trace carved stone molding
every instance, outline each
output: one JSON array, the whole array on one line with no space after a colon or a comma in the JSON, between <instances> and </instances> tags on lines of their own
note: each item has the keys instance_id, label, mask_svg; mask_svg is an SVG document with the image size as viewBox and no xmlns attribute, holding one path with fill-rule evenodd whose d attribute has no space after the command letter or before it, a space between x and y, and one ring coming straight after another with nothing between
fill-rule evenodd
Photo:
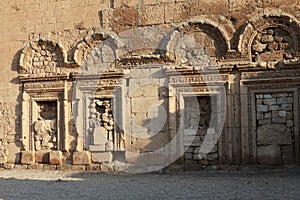
<instances>
[{"instance_id":1,"label":"carved stone molding","mask_svg":"<svg viewBox=\"0 0 300 200\"><path fill-rule=\"evenodd\" d=\"M174 85L175 84L197 84L214 83L227 82L228 80L228 75L221 75L217 74L219 75L191 75L181 76L177 77L177 76L170 77L170 84Z\"/></svg>"}]
</instances>

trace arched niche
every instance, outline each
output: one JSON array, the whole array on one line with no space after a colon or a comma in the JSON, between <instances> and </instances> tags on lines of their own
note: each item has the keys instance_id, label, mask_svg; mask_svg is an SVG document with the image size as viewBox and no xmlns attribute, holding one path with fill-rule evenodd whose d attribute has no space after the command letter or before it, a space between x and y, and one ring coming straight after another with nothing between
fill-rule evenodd
<instances>
[{"instance_id":1,"label":"arched niche","mask_svg":"<svg viewBox=\"0 0 300 200\"><path fill-rule=\"evenodd\" d=\"M23 49L21 55L19 63L19 74L33 74L37 75L52 74L56 74L60 73L60 68L65 62L65 58L64 51L62 47L57 43L53 41L40 39L41 40L31 42L28 46Z\"/></svg>"},{"instance_id":2,"label":"arched niche","mask_svg":"<svg viewBox=\"0 0 300 200\"><path fill-rule=\"evenodd\" d=\"M293 17L287 14L274 14L270 13L270 14L262 16L253 20L249 21L240 37L238 48L239 52L245 57L254 62L273 62L283 60L283 59L288 60L293 59L297 57L299 52L300 30L299 22Z\"/></svg>"},{"instance_id":3,"label":"arched niche","mask_svg":"<svg viewBox=\"0 0 300 200\"><path fill-rule=\"evenodd\" d=\"M101 32L93 32L88 35L81 41L77 44L76 49L74 53L74 59L76 63L80 66L85 68L85 71L92 70L87 68L92 68L98 65L98 67L104 65L105 67L115 62L117 55L116 55L118 50L121 49L121 45L114 35Z\"/></svg>"},{"instance_id":4,"label":"arched niche","mask_svg":"<svg viewBox=\"0 0 300 200\"><path fill-rule=\"evenodd\" d=\"M224 56L230 47L229 38L224 30L215 22L210 20L204 19L195 19L195 20L182 24L177 30L177 35L176 32L172 35L170 40L168 43L167 51L168 51L175 55L179 53L174 52L178 37L178 33L183 35L188 37L199 45L198 48L203 49L205 54L215 61L221 60Z\"/></svg>"}]
</instances>

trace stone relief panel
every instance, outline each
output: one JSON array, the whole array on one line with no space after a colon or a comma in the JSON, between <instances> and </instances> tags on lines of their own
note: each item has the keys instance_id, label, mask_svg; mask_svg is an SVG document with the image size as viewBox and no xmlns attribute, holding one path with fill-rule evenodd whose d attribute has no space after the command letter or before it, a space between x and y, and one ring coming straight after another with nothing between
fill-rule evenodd
<instances>
[{"instance_id":1,"label":"stone relief panel","mask_svg":"<svg viewBox=\"0 0 300 200\"><path fill-rule=\"evenodd\" d=\"M255 37L251 47L252 53L252 61L256 62L259 61L279 61L284 59L288 60L294 58L295 54L294 43L294 41L290 33L285 30L281 28L277 27L278 28L269 28L265 29L257 34Z\"/></svg>"},{"instance_id":2,"label":"stone relief panel","mask_svg":"<svg viewBox=\"0 0 300 200\"><path fill-rule=\"evenodd\" d=\"M251 61L256 62L256 61L261 62L261 61L270 62L279 61L283 59L289 60L299 56L299 49L300 33L299 35L300 26L298 20L290 15L286 13L280 13L271 11L271 12L260 17L256 17L248 22L243 31L240 37L238 48L239 52L241 53L242 57L248 57Z\"/></svg>"},{"instance_id":3,"label":"stone relief panel","mask_svg":"<svg viewBox=\"0 0 300 200\"><path fill-rule=\"evenodd\" d=\"M51 41L40 40L33 42L28 46L29 47L24 48L22 53L21 55L20 64L20 68L19 70L21 74L55 74L60 73L60 68L59 68L64 62L64 57L62 48L56 43L55 43Z\"/></svg>"},{"instance_id":4,"label":"stone relief panel","mask_svg":"<svg viewBox=\"0 0 300 200\"><path fill-rule=\"evenodd\" d=\"M293 107L294 97L293 93L272 93L256 94L256 110L257 132L257 144L258 164L291 164L295 163L295 138L294 127L294 114Z\"/></svg>"},{"instance_id":5,"label":"stone relief panel","mask_svg":"<svg viewBox=\"0 0 300 200\"><path fill-rule=\"evenodd\" d=\"M197 21L186 24L179 28L180 33L184 34L184 35L179 36L179 40L183 40L183 42L187 47L187 49L194 49L193 51L197 50L204 50L204 54L205 56L209 56L214 62L223 58L227 51L229 47L228 40L226 33L218 26L217 26L215 22L209 21L205 21L199 20L199 22ZM175 52L176 55L180 55L185 58L191 63L190 58L196 58L198 54L203 54L202 52L187 52L183 53L179 52ZM172 51L173 45L177 45L180 49L185 49L184 44L183 47L178 46L180 42L176 44L175 39L174 35L168 48ZM189 44L189 42L195 43L193 45Z\"/></svg>"},{"instance_id":6,"label":"stone relief panel","mask_svg":"<svg viewBox=\"0 0 300 200\"><path fill-rule=\"evenodd\" d=\"M119 147L121 145L123 141L118 141L116 140L120 138L118 137L117 139L115 132L115 125L113 116L112 103L112 99L104 98L100 98L102 99L93 99L90 104L89 107L90 114L89 118L89 122L88 133L90 137L90 141L89 150L94 151L110 151L114 150L114 145L117 141Z\"/></svg>"},{"instance_id":7,"label":"stone relief panel","mask_svg":"<svg viewBox=\"0 0 300 200\"><path fill-rule=\"evenodd\" d=\"M85 61L87 57L92 51L95 48L100 45L102 41L106 39L108 37L103 33L93 33L95 34L87 35L84 39L84 40L80 42L77 46L74 56L74 58L75 62L81 66L82 66Z\"/></svg>"},{"instance_id":8,"label":"stone relief panel","mask_svg":"<svg viewBox=\"0 0 300 200\"><path fill-rule=\"evenodd\" d=\"M34 137L34 143L35 149L36 151L45 150L57 150L57 139L58 141L57 134L57 102L53 101L40 101L42 102L37 102L38 117L36 121L35 121L33 125Z\"/></svg>"},{"instance_id":9,"label":"stone relief panel","mask_svg":"<svg viewBox=\"0 0 300 200\"><path fill-rule=\"evenodd\" d=\"M215 164L218 159L218 153L217 138L214 138L214 129L209 128L211 119L211 115L212 111L211 106L211 102L213 99L209 96L197 96L198 103L200 105L194 105L196 102L191 99L191 97L185 97L185 107L184 111L185 119L184 126L185 124L184 139L185 149L187 149L184 154L185 164L200 164L204 166L211 164ZM214 148L204 157L201 155L200 150L202 143L207 135L215 144ZM197 107L199 106L200 116L193 116L197 113L194 112L195 107ZM192 131L196 127L192 127L194 123L198 123L198 128L196 132ZM190 144L189 147L185 145Z\"/></svg>"},{"instance_id":10,"label":"stone relief panel","mask_svg":"<svg viewBox=\"0 0 300 200\"><path fill-rule=\"evenodd\" d=\"M219 47L218 47L216 42L214 40L212 36L203 32L197 31L195 32L189 33L188 36L194 38L196 43L200 46L200 48L204 49L205 54L209 56L215 63L216 59L216 58L220 57Z\"/></svg>"}]
</instances>

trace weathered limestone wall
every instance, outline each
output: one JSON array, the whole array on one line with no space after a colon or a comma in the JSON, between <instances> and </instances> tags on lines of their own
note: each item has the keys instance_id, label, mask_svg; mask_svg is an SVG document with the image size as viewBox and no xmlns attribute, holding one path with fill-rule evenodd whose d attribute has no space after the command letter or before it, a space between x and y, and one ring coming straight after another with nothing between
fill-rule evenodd
<instances>
[{"instance_id":1,"label":"weathered limestone wall","mask_svg":"<svg viewBox=\"0 0 300 200\"><path fill-rule=\"evenodd\" d=\"M194 38L201 46L206 48L206 52L224 71L228 70L227 92L228 102L228 115L221 144L214 151L207 160L200 160L197 152L198 146L189 148L184 156L185 162L190 164L209 163L214 164L214 159L219 159L230 164L254 163L263 164L281 164L292 163L298 159L290 155L297 155L298 146L297 142L298 126L298 93L293 90L298 87L298 82L294 80L292 85L272 86L273 82L248 81L257 75L250 76L247 72L258 66L262 79L290 76L297 77L297 62L289 68L281 67L289 74L273 72L277 66L275 62L285 60L297 60L299 52L293 52L299 49L297 32L299 28L295 21L300 19L300 1L280 0L202 0L198 1L190 0L137 0L85 1L73 0L43 1L35 0L27 1L11 0L3 0L0 10L0 72L0 101L0 163L21 163L21 153L28 138L24 138L25 125L22 116L31 117L30 109L26 110L24 105L32 106L22 95L23 90L31 87L37 89L27 93L35 98L41 98L38 93L39 88L46 87L45 91L52 93L51 101L60 100L62 113L58 113L57 117L65 116L68 120L61 122L61 139L65 142L60 148L66 151L63 156L55 147L47 159L43 153L34 156L36 160L50 159L52 163L59 163L54 158L63 158L66 163L73 162L68 152L80 149L81 141L77 140L78 136L71 120L72 81L67 78L57 85L31 85L26 83L22 86L18 77L18 73L21 51L30 44L35 44L36 40L51 41L45 45L45 49L39 49L31 45L32 49L36 50L32 64L36 71L31 71L31 65L24 65L22 70L35 74L39 74L38 68L46 67L46 73L53 73L51 66L63 66L62 70L54 73L67 73L74 72L77 65L81 65L82 61L89 52L100 43L97 39L89 37L94 33L101 32L120 33L120 38L128 36L122 34L126 30L134 28L155 25L161 28L175 29L187 22L200 22L201 26L197 32L197 26L189 25L181 31ZM276 129L278 135L285 134L290 135L290 140L282 142L280 138L275 138L276 142L264 141L265 134L260 138L260 132L266 133L266 129ZM263 24L269 15L276 16L283 20L270 20L271 27L264 28ZM77 157L83 160L77 163L89 163L91 159L88 155L79 153ZM132 143L130 148L136 151L149 151L142 146L148 143L142 141L140 149ZM266 69L270 69L270 76L261 72ZM145 115L144 111L139 109L136 115ZM244 116L240 113L255 113ZM58 87L57 91L50 91L54 87ZM40 148L46 148L43 144L39 143ZM59 43L59 52L55 47ZM197 137L201 138L201 133L197 133ZM56 61L51 59L57 55ZM38 103L45 99L37 99ZM219 156L215 152L223 152ZM292 16L290 22L287 16ZM286 26L289 22L291 26Z\"/></svg>"},{"instance_id":2,"label":"weathered limestone wall","mask_svg":"<svg viewBox=\"0 0 300 200\"><path fill-rule=\"evenodd\" d=\"M41 38L45 39L52 37L61 40L68 45L73 45L81 39L86 33L85 28L89 29L93 27L99 27L99 18L98 13L100 10L110 8L111 4L109 1L41 1L37 0L29 1L8 1L4 0L0 9L1 20L0 23L1 30L0 37L0 65L1 75L0 96L2 119L0 123L0 139L3 144L1 154L8 156L4 159L1 155L1 162L6 161L10 163L18 162L21 159L19 153L21 148L20 139L20 118L21 114L20 99L20 89L17 77L18 60L20 55L20 50L24 47L31 41Z\"/></svg>"}]
</instances>

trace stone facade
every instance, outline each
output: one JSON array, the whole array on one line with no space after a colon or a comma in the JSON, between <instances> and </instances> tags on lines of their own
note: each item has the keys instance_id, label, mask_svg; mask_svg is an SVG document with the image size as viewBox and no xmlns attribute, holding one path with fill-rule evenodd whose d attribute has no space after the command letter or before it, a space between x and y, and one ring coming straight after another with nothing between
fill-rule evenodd
<instances>
[{"instance_id":1,"label":"stone facade","mask_svg":"<svg viewBox=\"0 0 300 200\"><path fill-rule=\"evenodd\" d=\"M219 0L215 1L134 0L94 1L63 0L55 1L3 1L1 11L0 55L2 74L0 93L0 163L10 169L15 165L23 168L112 170L155 171L168 166L183 169L198 169L214 165L276 165L299 164L299 99L300 3L296 1Z\"/></svg>"}]
</instances>

